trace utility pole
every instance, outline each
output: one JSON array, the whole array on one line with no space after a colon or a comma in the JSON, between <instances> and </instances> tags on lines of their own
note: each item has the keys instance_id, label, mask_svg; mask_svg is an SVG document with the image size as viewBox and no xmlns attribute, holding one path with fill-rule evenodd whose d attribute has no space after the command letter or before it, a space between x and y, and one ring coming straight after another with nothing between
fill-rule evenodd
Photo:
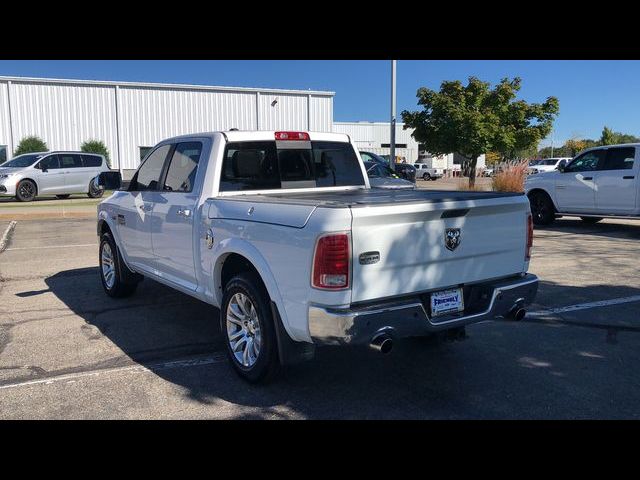
<instances>
[{"instance_id":1,"label":"utility pole","mask_svg":"<svg viewBox=\"0 0 640 480\"><path fill-rule=\"evenodd\" d=\"M552 129L551 136L551 158L553 158L554 148L554 133Z\"/></svg>"},{"instance_id":2,"label":"utility pole","mask_svg":"<svg viewBox=\"0 0 640 480\"><path fill-rule=\"evenodd\" d=\"M391 60L391 110L390 133L390 157L389 166L391 170L395 170L395 144L396 122L396 60Z\"/></svg>"}]
</instances>

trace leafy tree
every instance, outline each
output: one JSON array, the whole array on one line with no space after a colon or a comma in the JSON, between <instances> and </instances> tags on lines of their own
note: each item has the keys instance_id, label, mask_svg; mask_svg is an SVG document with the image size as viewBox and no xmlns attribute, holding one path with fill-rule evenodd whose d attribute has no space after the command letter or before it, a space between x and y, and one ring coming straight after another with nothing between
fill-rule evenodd
<instances>
[{"instance_id":1,"label":"leafy tree","mask_svg":"<svg viewBox=\"0 0 640 480\"><path fill-rule=\"evenodd\" d=\"M496 152L491 151L486 153L485 158L485 163L488 165L494 165L501 162L502 158L500 154Z\"/></svg>"},{"instance_id":2,"label":"leafy tree","mask_svg":"<svg viewBox=\"0 0 640 480\"><path fill-rule=\"evenodd\" d=\"M417 90L418 104L423 110L401 112L405 128L414 128L412 136L419 143L425 144L426 148L435 155L457 152L468 160L462 166L462 170L469 172L469 185L472 189L475 184L475 174L478 157L484 153L492 151L507 157L535 145L550 132L553 120L559 109L558 100L554 97L549 97L543 104L529 104L522 100L514 100L520 88L521 78L504 79L492 89L488 82L484 82L475 77L470 77L466 86L459 81L442 81L439 92L423 87Z\"/></svg>"},{"instance_id":3,"label":"leafy tree","mask_svg":"<svg viewBox=\"0 0 640 480\"><path fill-rule=\"evenodd\" d=\"M108 149L104 143L99 140L95 140L91 139L84 142L81 146L81 151L87 153L91 153L103 155L106 158L109 168L111 168L111 162Z\"/></svg>"},{"instance_id":4,"label":"leafy tree","mask_svg":"<svg viewBox=\"0 0 640 480\"><path fill-rule=\"evenodd\" d=\"M612 145L616 143L616 134L610 129L606 126L604 126L601 136L600 140L600 144L603 145Z\"/></svg>"},{"instance_id":5,"label":"leafy tree","mask_svg":"<svg viewBox=\"0 0 640 480\"><path fill-rule=\"evenodd\" d=\"M36 136L27 136L22 139L19 143L13 155L16 156L28 153L49 151L45 142L40 138Z\"/></svg>"},{"instance_id":6,"label":"leafy tree","mask_svg":"<svg viewBox=\"0 0 640 480\"><path fill-rule=\"evenodd\" d=\"M587 148L587 144L584 140L576 139L569 139L565 144L565 146L571 154L567 155L572 157L581 151Z\"/></svg>"}]
</instances>

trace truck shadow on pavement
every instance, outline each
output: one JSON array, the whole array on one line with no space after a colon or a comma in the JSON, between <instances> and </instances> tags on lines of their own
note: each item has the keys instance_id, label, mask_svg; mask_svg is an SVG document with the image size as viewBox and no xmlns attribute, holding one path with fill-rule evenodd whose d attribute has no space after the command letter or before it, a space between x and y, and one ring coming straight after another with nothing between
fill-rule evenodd
<instances>
[{"instance_id":1,"label":"truck shadow on pavement","mask_svg":"<svg viewBox=\"0 0 640 480\"><path fill-rule=\"evenodd\" d=\"M46 285L67 307L86 321L87 342L106 337L124 353L107 366L129 365L132 361L148 368L157 376L183 388L182 401L211 406L210 417L243 418L371 418L628 418L634 415L640 394L635 387L638 375L619 365L636 365L640 358L640 334L625 333L623 341L605 342L602 330L564 323L557 318L525 320L521 322L491 322L468 327L468 340L451 342L431 339L409 339L398 343L394 351L386 356L361 348L319 348L314 361L287 369L275 383L263 386L252 386L239 379L225 361L187 367L155 368L159 363L221 354L225 349L217 322L218 310L206 304L147 279L132 298L119 300L108 298L102 290L97 267L64 271L47 278ZM542 282L540 298L581 298L589 292L568 291L566 286ZM598 299L620 297L620 286L600 285L592 287ZM628 288L624 294L640 294L640 289ZM604 315L596 323L613 322ZM611 402L612 397L620 399L614 407ZM580 315L584 324L585 312L571 314Z\"/></svg>"},{"instance_id":2,"label":"truck shadow on pavement","mask_svg":"<svg viewBox=\"0 0 640 480\"><path fill-rule=\"evenodd\" d=\"M595 224L587 224L577 218L565 217L566 218L556 219L550 226L535 226L535 233L544 232L549 232L545 236L549 238L553 236L553 233L564 234L577 234L609 238L640 240L640 220L633 220L632 223L622 223L622 220L608 219Z\"/></svg>"}]
</instances>

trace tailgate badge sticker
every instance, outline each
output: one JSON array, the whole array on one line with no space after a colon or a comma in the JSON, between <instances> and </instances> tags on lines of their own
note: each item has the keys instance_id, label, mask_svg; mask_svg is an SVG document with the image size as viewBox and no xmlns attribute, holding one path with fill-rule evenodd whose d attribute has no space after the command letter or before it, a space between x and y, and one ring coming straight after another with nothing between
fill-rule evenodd
<instances>
[{"instance_id":1,"label":"tailgate badge sticker","mask_svg":"<svg viewBox=\"0 0 640 480\"><path fill-rule=\"evenodd\" d=\"M359 255L359 263L362 265L374 264L380 261L380 255L378 251L369 251L371 252L366 252Z\"/></svg>"},{"instance_id":2,"label":"tailgate badge sticker","mask_svg":"<svg viewBox=\"0 0 640 480\"><path fill-rule=\"evenodd\" d=\"M445 232L445 245L448 250L452 251L456 249L460 245L461 241L461 228L447 228Z\"/></svg>"}]
</instances>

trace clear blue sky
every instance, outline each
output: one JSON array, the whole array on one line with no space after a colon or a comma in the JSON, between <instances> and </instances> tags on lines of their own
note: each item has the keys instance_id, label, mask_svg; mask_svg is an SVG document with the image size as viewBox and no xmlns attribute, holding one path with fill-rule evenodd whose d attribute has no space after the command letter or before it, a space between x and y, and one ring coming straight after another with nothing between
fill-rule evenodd
<instances>
[{"instance_id":1,"label":"clear blue sky","mask_svg":"<svg viewBox=\"0 0 640 480\"><path fill-rule=\"evenodd\" d=\"M0 75L199 84L234 86L325 90L335 91L334 120L339 121L359 120L386 121L389 117L390 61L249 61L49 61L0 61ZM615 130L640 136L640 125L637 120L640 112L640 61L398 61L398 115L404 109L416 109L415 91L421 86L437 88L441 81L458 79L465 81L470 74L493 83L504 77L520 76L523 80L521 98L531 102L540 102L552 95L560 99L560 113L554 128L554 142L557 146L572 136L598 138L604 124Z\"/></svg>"}]
</instances>

